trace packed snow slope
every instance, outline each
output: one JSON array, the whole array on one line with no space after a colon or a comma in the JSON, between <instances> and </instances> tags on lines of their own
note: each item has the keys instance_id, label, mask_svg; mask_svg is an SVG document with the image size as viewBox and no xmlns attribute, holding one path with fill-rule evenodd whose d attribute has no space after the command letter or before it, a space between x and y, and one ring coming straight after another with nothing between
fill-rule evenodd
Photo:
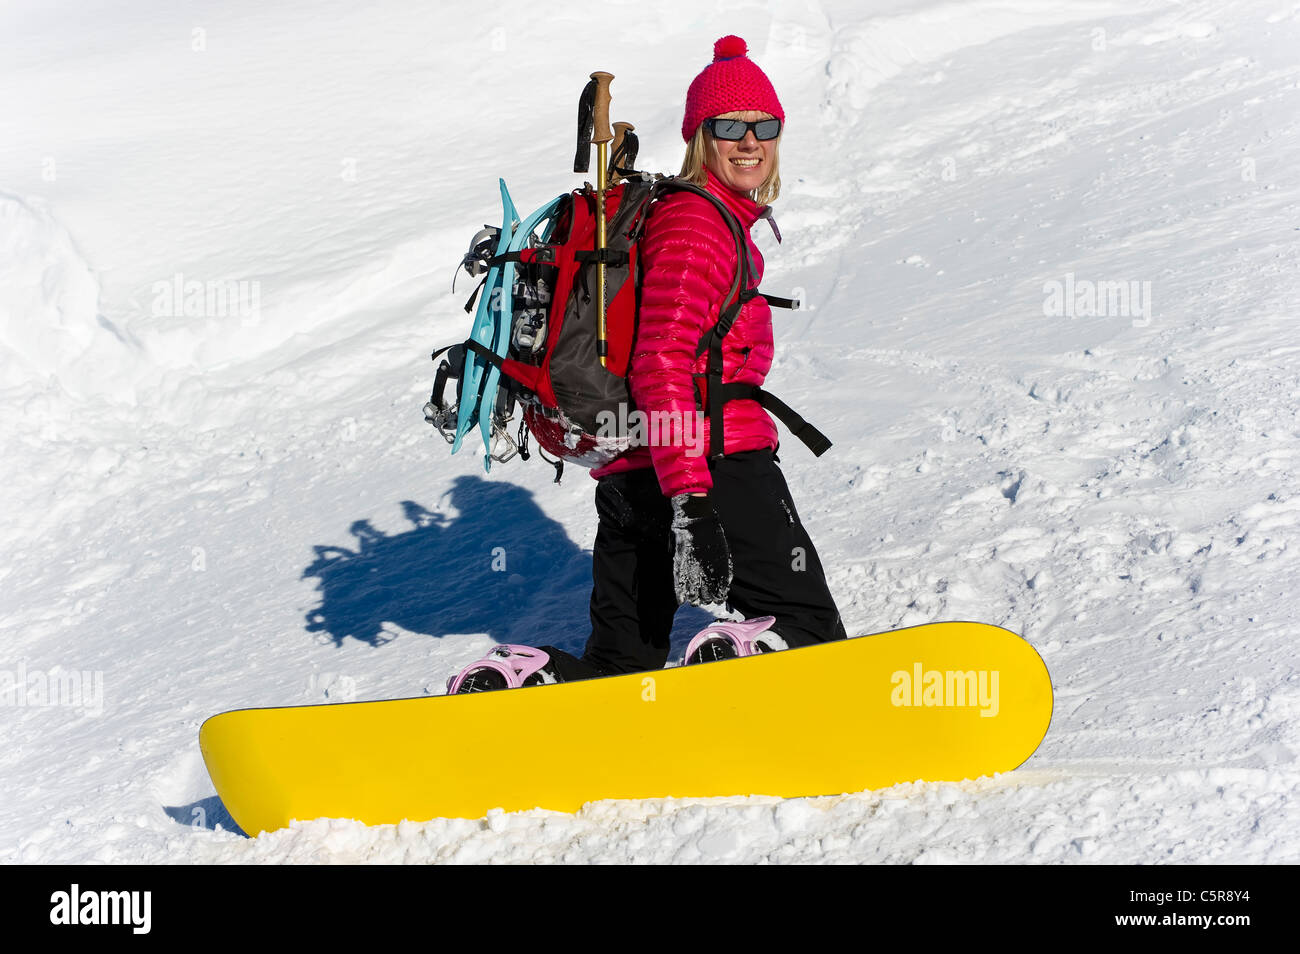
<instances>
[{"instance_id":1,"label":"packed snow slope","mask_svg":"<svg viewBox=\"0 0 1300 954\"><path fill-rule=\"evenodd\" d=\"M1300 860L1299 484L1300 6L1295 0L936 0L610 3L596 26L584 7L332 1L95 4L11 0L0 24L0 405L3 409L0 713L0 860L15 862L498 861L1279 862ZM230 708L440 694L446 677L497 641L583 646L594 523L591 480L572 470L558 487L539 460L483 469L476 447L453 456L422 420L435 347L465 336L468 281L450 282L471 234L498 217L497 176L528 210L571 187L575 99L593 69L614 73L614 119L636 123L643 169L676 171L684 89L726 32L744 36L786 107L779 247L764 233L768 289L798 293L808 308L778 316L773 388L836 442L821 460L787 440L781 459L851 631L866 633L934 620L979 619L1022 632L1049 664L1058 698L1047 740L1024 768L997 778L786 801L767 798L594 803L575 816L536 812L382 827L322 819L256 838L233 830L202 767L196 733L204 717ZM675 635L680 649L703 616L683 609Z\"/></svg>"}]
</instances>

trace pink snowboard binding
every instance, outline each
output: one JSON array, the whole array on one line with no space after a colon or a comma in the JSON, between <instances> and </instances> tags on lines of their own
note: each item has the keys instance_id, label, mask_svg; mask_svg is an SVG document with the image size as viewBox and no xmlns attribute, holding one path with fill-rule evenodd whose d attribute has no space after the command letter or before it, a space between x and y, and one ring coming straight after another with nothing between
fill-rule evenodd
<instances>
[{"instance_id":1,"label":"pink snowboard binding","mask_svg":"<svg viewBox=\"0 0 1300 954\"><path fill-rule=\"evenodd\" d=\"M545 651L522 645L505 644L495 646L486 657L469 665L456 676L447 680L447 695L539 685L557 682L554 671L548 667L551 658Z\"/></svg>"},{"instance_id":2,"label":"pink snowboard binding","mask_svg":"<svg viewBox=\"0 0 1300 954\"><path fill-rule=\"evenodd\" d=\"M789 648L784 639L769 627L776 621L774 616L765 616L746 621L717 620L694 636L688 645L682 665L690 665L783 650Z\"/></svg>"}]
</instances>

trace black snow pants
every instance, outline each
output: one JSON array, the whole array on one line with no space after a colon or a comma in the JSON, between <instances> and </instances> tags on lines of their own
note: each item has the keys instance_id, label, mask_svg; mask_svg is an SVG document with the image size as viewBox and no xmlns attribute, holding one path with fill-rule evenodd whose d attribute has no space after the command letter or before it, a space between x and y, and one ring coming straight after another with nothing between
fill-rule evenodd
<instances>
[{"instance_id":1,"label":"black snow pants","mask_svg":"<svg viewBox=\"0 0 1300 954\"><path fill-rule=\"evenodd\" d=\"M674 541L671 502L661 491L653 468L644 468L600 478L595 495L599 522L593 553L593 588L590 605L592 631L581 659L545 646L562 680L659 669L667 662L673 618L678 607L673 576ZM726 603L749 619L770 614L777 619L772 627L792 648L847 637L814 546L801 523L775 454L769 448L731 454L708 462L714 486L710 496L731 550L734 574Z\"/></svg>"}]
</instances>

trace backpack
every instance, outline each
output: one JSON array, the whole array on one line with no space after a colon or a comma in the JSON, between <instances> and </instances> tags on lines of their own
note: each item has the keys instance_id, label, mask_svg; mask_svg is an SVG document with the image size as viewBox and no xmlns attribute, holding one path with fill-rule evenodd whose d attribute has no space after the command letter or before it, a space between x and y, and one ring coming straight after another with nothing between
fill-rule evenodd
<instances>
[{"instance_id":1,"label":"backpack","mask_svg":"<svg viewBox=\"0 0 1300 954\"><path fill-rule=\"evenodd\" d=\"M425 417L456 450L477 422L485 444L484 469L517 455L526 460L530 433L560 480L566 460L596 469L643 441L645 435L628 426L634 407L626 379L636 335L640 294L639 239L654 202L672 190L689 191L708 199L722 215L736 243L738 267L715 324L702 335L695 354L709 354L706 371L695 376L697 407L711 420L709 457L723 455L722 406L728 400L756 399L819 456L832 445L826 437L773 395L757 386L722 382L722 343L744 303L762 293L749 287L753 270L742 228L725 204L706 190L682 179L631 173L627 179L605 191L606 249L596 250L597 193L589 184L554 200L524 219L519 219L504 182L500 182L504 212L502 228L487 226L475 236L461 264L469 274L485 276L464 308L468 313L477 306L470 338L432 353L438 367ZM606 265L606 322L602 364L596 296L596 268L601 261ZM797 308L798 301L764 295L771 307ZM513 438L509 428L518 407L522 419ZM456 381L455 396L447 396L447 385Z\"/></svg>"}]
</instances>

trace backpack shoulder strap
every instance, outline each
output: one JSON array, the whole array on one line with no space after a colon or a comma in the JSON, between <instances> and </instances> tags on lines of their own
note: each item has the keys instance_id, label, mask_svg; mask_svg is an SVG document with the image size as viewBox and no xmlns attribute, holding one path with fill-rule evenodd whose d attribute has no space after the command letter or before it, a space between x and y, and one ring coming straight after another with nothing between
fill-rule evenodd
<instances>
[{"instance_id":1,"label":"backpack shoulder strap","mask_svg":"<svg viewBox=\"0 0 1300 954\"><path fill-rule=\"evenodd\" d=\"M708 354L706 372L695 375L697 399L711 421L709 456L719 457L724 455L723 406L727 400L742 399L755 400L785 423L787 427L819 457L832 443L820 432L775 396L755 385L722 384L723 366L722 341L731 329L740 310L746 302L763 293L749 287L753 268L743 230L735 216L718 197L701 187L676 177L666 177L655 182L652 196L656 197L664 191L676 189L704 197L719 211L735 242L737 269L716 323L700 337L695 357ZM772 307L798 308L798 300L762 295Z\"/></svg>"},{"instance_id":2,"label":"backpack shoulder strap","mask_svg":"<svg viewBox=\"0 0 1300 954\"><path fill-rule=\"evenodd\" d=\"M748 290L749 280L752 274L752 264L740 225L733 214L719 198L700 186L677 177L665 177L654 184L652 197L657 198L665 192L672 190L684 191L705 199L717 209L729 231L735 244L738 267L721 309L719 320L709 334L716 334L719 339L728 333L741 306L753 293L742 299L742 295ZM705 335L697 352L697 357L707 349L706 341L709 335Z\"/></svg>"}]
</instances>

